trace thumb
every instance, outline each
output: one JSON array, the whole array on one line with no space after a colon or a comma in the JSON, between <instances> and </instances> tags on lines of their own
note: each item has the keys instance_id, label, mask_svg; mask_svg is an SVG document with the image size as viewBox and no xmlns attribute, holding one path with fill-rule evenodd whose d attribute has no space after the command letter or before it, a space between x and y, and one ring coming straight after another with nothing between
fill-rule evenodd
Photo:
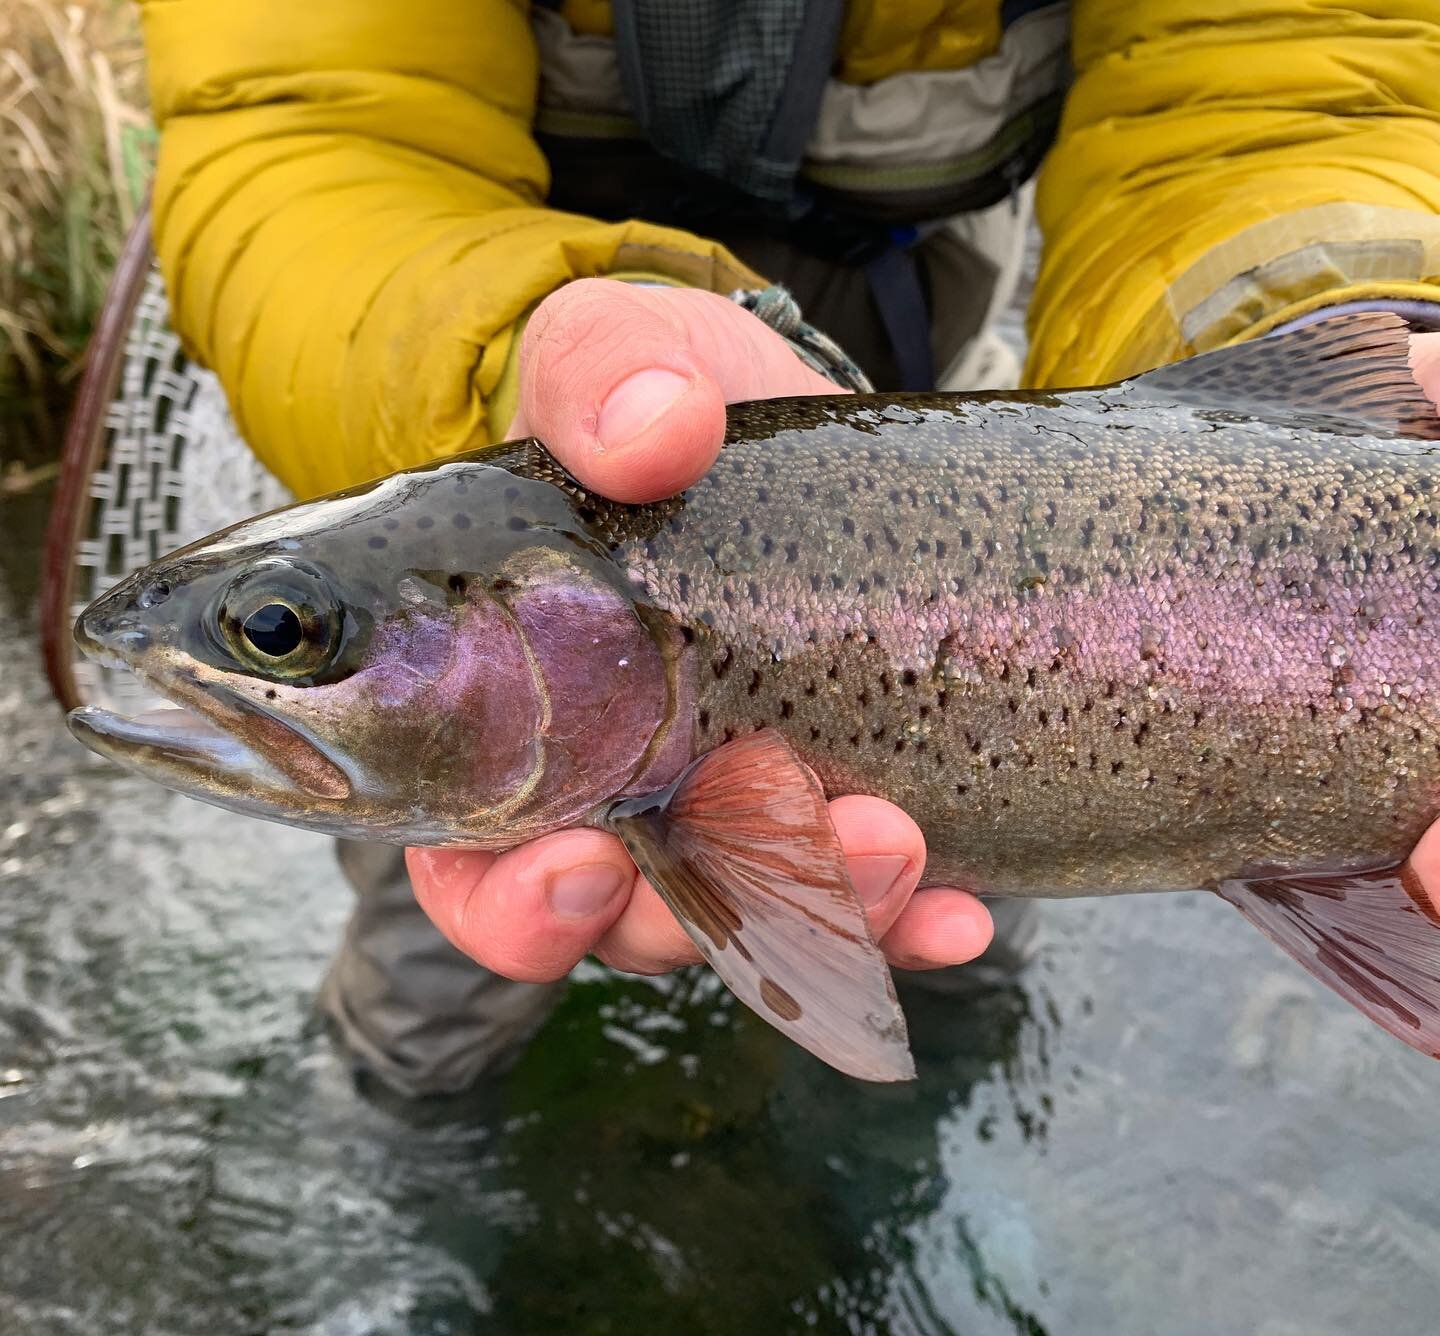
<instances>
[{"instance_id":1,"label":"thumb","mask_svg":"<svg viewBox=\"0 0 1440 1336\"><path fill-rule=\"evenodd\" d=\"M1412 335L1410 341L1410 366L1415 379L1432 403L1440 407L1440 333L1422 333Z\"/></svg>"},{"instance_id":2,"label":"thumb","mask_svg":"<svg viewBox=\"0 0 1440 1336\"><path fill-rule=\"evenodd\" d=\"M726 403L742 398L837 392L837 387L803 365L781 338L748 312L716 295L695 290L637 287L613 280L589 279L571 282L540 303L527 325L521 349L520 408L510 434L537 436L582 483L615 500L637 503L675 494L696 481L712 465L724 437Z\"/></svg>"}]
</instances>

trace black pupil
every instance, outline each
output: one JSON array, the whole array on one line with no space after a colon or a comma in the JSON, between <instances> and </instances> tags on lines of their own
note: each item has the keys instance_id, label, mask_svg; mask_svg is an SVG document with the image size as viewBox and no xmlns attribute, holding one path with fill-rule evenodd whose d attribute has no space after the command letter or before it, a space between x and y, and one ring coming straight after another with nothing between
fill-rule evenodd
<instances>
[{"instance_id":1,"label":"black pupil","mask_svg":"<svg viewBox=\"0 0 1440 1336\"><path fill-rule=\"evenodd\" d=\"M303 642L303 629L294 611L284 604L272 603L264 605L251 614L243 624L243 631L247 640L261 653L272 658L282 658L294 652Z\"/></svg>"}]
</instances>

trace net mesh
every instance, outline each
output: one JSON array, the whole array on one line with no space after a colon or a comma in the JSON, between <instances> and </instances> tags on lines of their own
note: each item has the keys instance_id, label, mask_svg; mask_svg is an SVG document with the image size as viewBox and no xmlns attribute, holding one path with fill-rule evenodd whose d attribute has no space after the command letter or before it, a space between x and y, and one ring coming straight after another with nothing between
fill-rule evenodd
<instances>
[{"instance_id":1,"label":"net mesh","mask_svg":"<svg viewBox=\"0 0 1440 1336\"><path fill-rule=\"evenodd\" d=\"M188 360L170 323L168 302L158 269L151 269L130 327L117 391L105 414L103 445L89 486L90 510L73 556L73 616L124 577L170 551L247 516L285 503L291 498L282 485L257 460L237 431L215 375ZM153 706L157 699L129 674L84 660L73 665L76 688L83 701L126 712Z\"/></svg>"}]
</instances>

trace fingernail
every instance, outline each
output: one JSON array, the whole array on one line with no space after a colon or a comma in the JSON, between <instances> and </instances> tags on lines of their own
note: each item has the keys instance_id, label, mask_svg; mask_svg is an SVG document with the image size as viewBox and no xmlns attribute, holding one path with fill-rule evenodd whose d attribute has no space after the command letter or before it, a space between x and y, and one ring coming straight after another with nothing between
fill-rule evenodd
<instances>
[{"instance_id":1,"label":"fingernail","mask_svg":"<svg viewBox=\"0 0 1440 1336\"><path fill-rule=\"evenodd\" d=\"M851 858L848 863L851 880L862 903L867 906L879 904L906 872L910 860L903 856L874 855Z\"/></svg>"},{"instance_id":2,"label":"fingernail","mask_svg":"<svg viewBox=\"0 0 1440 1336\"><path fill-rule=\"evenodd\" d=\"M610 865L592 864L568 869L551 878L548 888L548 898L552 911L559 917L565 919L578 919L594 916L606 908L620 891L623 881L622 875Z\"/></svg>"},{"instance_id":3,"label":"fingernail","mask_svg":"<svg viewBox=\"0 0 1440 1336\"><path fill-rule=\"evenodd\" d=\"M690 386L690 379L665 369L653 368L634 373L612 390L602 405L596 429L597 438L603 448L616 448L634 439L669 409Z\"/></svg>"}]
</instances>

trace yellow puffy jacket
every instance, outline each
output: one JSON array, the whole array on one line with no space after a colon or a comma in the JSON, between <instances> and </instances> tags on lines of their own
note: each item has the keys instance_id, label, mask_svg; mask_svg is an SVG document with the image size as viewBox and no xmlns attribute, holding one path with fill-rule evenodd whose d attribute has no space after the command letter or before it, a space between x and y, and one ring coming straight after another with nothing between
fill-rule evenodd
<instances>
[{"instance_id":1,"label":"yellow puffy jacket","mask_svg":"<svg viewBox=\"0 0 1440 1336\"><path fill-rule=\"evenodd\" d=\"M194 354L220 375L246 438L298 495L312 494L489 440L513 410L515 334L538 299L575 276L642 272L721 291L761 281L711 241L641 222L603 223L546 209L547 165L532 136L538 75L536 41L524 3L496 0L142 0L154 110L163 131L155 195L155 235L178 326ZM1042 385L1098 383L1258 332L1322 304L1364 296L1440 298L1440 14L1433 0L1075 0L1072 21L1073 86L1038 191L1046 252L1031 314L1030 382ZM965 68L996 49L1001 0L849 1L835 76L865 85L907 70ZM576 31L604 31L610 19L604 0L566 0L565 16Z\"/></svg>"}]
</instances>

